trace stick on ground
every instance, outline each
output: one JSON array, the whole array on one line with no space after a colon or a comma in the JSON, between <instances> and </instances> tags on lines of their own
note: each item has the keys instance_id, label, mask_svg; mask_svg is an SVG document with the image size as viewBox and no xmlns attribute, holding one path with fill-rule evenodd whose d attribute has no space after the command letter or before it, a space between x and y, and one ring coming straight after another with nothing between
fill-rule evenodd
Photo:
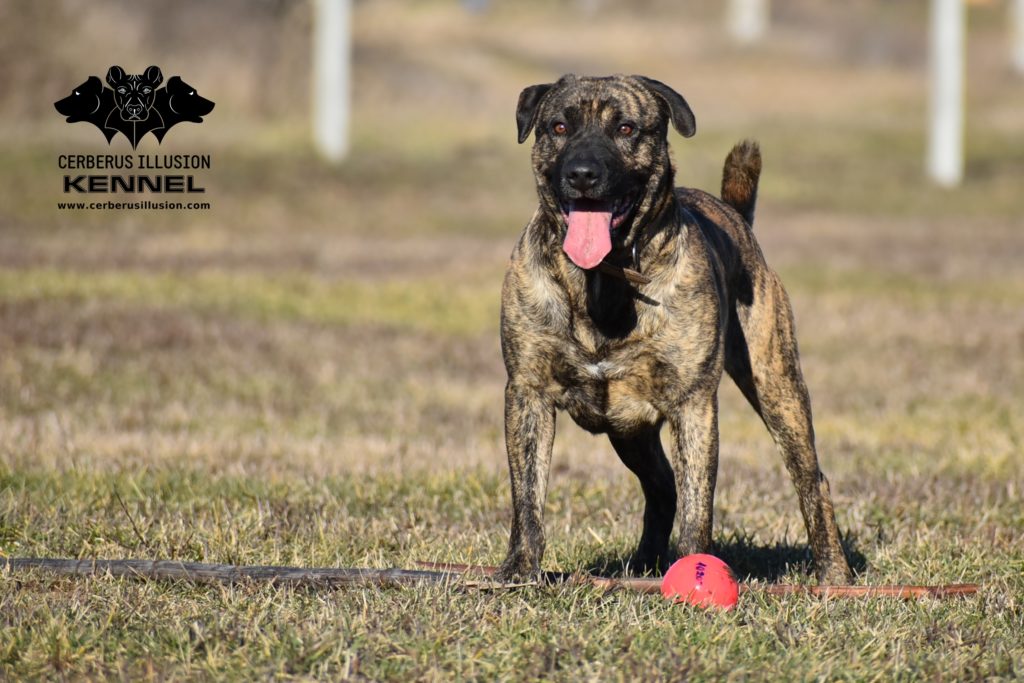
<instances>
[{"instance_id":1,"label":"stick on ground","mask_svg":"<svg viewBox=\"0 0 1024 683\"><path fill-rule=\"evenodd\" d=\"M946 597L976 594L979 590L978 584L953 584L932 586L914 585L843 586L827 585L812 586L788 584L751 585L740 583L740 592L757 592L780 596L803 594L827 597L890 597L907 599L927 597ZM563 575L575 580L582 580L598 587L608 588L621 587L644 593L660 593L662 580L658 578L610 578L573 575ZM494 566L424 562L418 562L420 566L433 569L468 574L474 573L486 576L493 574L496 570Z\"/></svg>"},{"instance_id":2,"label":"stick on ground","mask_svg":"<svg viewBox=\"0 0 1024 683\"><path fill-rule=\"evenodd\" d=\"M257 581L285 585L320 587L394 586L427 582L432 583L459 582L470 586L482 584L472 581L474 577L489 577L495 572L495 567L444 563L418 563L428 569L308 568L276 566L246 566L158 560L117 560L29 558L0 558L0 570L12 571L40 570L61 575L74 576L107 575L140 579L188 581L194 583L235 583L245 581ZM938 586L901 585L897 586L823 586L779 585L753 586L741 584L742 592L761 592L772 595L806 594L827 597L891 597L907 599L925 597L946 597L976 594L980 588L975 584L957 584ZM543 575L546 583L579 583L605 589L621 588L649 594L660 593L661 578L611 578L553 572ZM488 583L484 585L499 587L515 586Z\"/></svg>"},{"instance_id":3,"label":"stick on ground","mask_svg":"<svg viewBox=\"0 0 1024 683\"><path fill-rule=\"evenodd\" d=\"M242 581L260 581L278 584L334 587L353 586L383 586L424 582L441 582L459 579L459 574L451 571L392 569L332 568L306 568L275 566L245 566L160 560L116 560L28 558L0 558L0 570L21 571L34 569L62 575L78 576L105 575L143 579L178 580L196 583L236 583Z\"/></svg>"}]
</instances>

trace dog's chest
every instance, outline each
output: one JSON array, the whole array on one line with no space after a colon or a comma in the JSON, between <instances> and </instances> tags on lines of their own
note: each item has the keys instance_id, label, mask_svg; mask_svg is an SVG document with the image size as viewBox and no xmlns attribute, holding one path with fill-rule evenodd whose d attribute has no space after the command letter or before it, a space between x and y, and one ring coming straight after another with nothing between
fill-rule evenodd
<instances>
[{"instance_id":1,"label":"dog's chest","mask_svg":"<svg viewBox=\"0 0 1024 683\"><path fill-rule=\"evenodd\" d=\"M661 420L660 397L664 392L665 367L655 356L632 349L625 349L606 354L589 353L579 346L571 346L554 362L553 377L555 382L556 404L567 412L583 428L596 433L610 432L624 434L633 433L657 424Z\"/></svg>"}]
</instances>

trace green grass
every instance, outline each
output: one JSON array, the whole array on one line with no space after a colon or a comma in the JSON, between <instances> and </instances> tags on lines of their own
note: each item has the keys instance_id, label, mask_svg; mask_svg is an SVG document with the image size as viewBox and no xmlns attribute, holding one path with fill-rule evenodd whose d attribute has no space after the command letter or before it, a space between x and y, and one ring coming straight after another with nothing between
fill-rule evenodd
<instances>
[{"instance_id":1,"label":"green grass","mask_svg":"<svg viewBox=\"0 0 1024 683\"><path fill-rule=\"evenodd\" d=\"M146 677L153 670L170 676L247 678L263 676L402 678L525 676L572 680L584 675L757 677L766 661L784 678L861 678L864 672L927 678L1020 676L1021 563L1006 532L1022 522L1019 509L997 490L977 490L968 479L961 483L909 483L924 509L888 508L895 501L876 495L871 537L857 539L872 556L871 580L983 581L981 596L951 601L830 601L745 595L733 614L709 613L622 591L610 593L570 586L498 591L442 587L316 591L245 584L233 587L151 583L107 578L57 579L38 574L5 577L0 663L22 676L77 675ZM106 476L70 469L57 474L28 470L0 472L4 547L18 555L165 557L212 562L301 564L311 566L413 566L420 560L494 562L500 558L505 515L503 478L483 471L316 480L213 477L179 466ZM636 507L632 482L571 482L557 476L550 503L549 526L596 526L606 536L601 543L587 534L554 533L548 565L580 568L628 550L628 534L609 532L602 514ZM966 488L991 512L980 524L967 506L937 512L928 505ZM972 529L972 537L961 542L950 538L951 529ZM738 549L720 534L724 556ZM892 524L919 529L912 535L888 528ZM59 510L63 522L55 528L52 511Z\"/></svg>"},{"instance_id":2,"label":"green grass","mask_svg":"<svg viewBox=\"0 0 1024 683\"><path fill-rule=\"evenodd\" d=\"M732 613L708 613L633 593L567 585L500 590L447 586L314 590L243 584L228 586L0 573L0 680L176 680L1015 680L1024 678L1024 508L1021 504L1024 268L1019 177L1024 154L1020 88L995 56L1002 30L982 6L972 10L967 181L956 192L933 189L922 178L923 63L913 53L923 9L863 6L787 9L766 46L741 50L722 41L717 3L689 9L683 24L669 2L589 17L532 3L469 17L454 3L360 3L356 10L356 106L351 159L334 169L315 159L308 141L304 71L296 61L308 48L306 5L256 10L239 24L238 37L277 35L274 51L233 51L234 33L206 41L224 51L176 50L181 74L209 74L199 87L219 104L206 123L177 131L159 151L212 153L214 168L203 177L214 210L200 213L58 212L61 151L121 152L58 120L30 120L24 93L0 105L25 109L1 128L0 183L0 557L154 558L226 563L411 568L423 560L497 564L504 554L510 516L503 438L503 369L497 331L502 271L517 234L534 209L528 146L515 145L513 111L519 89L566 71L647 73L681 88L698 114L698 136L672 140L680 183L715 190L728 147L743 136L761 139L766 161L755 234L792 296L823 469L829 476L845 544L861 584L978 582L980 595L951 601L827 600L746 593ZM714 550L749 582L810 583L810 557L793 487L764 427L727 381L721 392L721 463L715 505ZM584 434L563 417L559 420L546 514L546 569L615 574L639 537L643 505L637 484L603 439ZM82 77L80 57L102 42L98 33L67 31L73 20L19 10L26 45L61 42L68 56L11 60L14 83ZM140 29L148 45L198 45L203 32L221 30L212 4L189 4L188 34L170 20ZM905 55L905 61L872 62L874 49Z\"/></svg>"}]
</instances>

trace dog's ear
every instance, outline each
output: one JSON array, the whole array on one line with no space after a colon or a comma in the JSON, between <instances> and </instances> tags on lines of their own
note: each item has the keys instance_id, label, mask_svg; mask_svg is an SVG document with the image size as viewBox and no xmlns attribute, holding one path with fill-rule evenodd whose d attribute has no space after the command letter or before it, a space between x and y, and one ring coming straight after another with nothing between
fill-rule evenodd
<instances>
[{"instance_id":1,"label":"dog's ear","mask_svg":"<svg viewBox=\"0 0 1024 683\"><path fill-rule=\"evenodd\" d=\"M156 87L163 81L163 77L161 69L154 65L149 67L148 67L144 73L145 78Z\"/></svg>"},{"instance_id":2,"label":"dog's ear","mask_svg":"<svg viewBox=\"0 0 1024 683\"><path fill-rule=\"evenodd\" d=\"M696 131L695 118L689 106L683 97L670 87L659 81L641 76L635 77L652 92L664 101L669 109L674 128L685 137L692 137Z\"/></svg>"},{"instance_id":3,"label":"dog's ear","mask_svg":"<svg viewBox=\"0 0 1024 683\"><path fill-rule=\"evenodd\" d=\"M123 68L115 65L110 67L106 75L106 82L112 87L116 87L117 84L123 80L125 76L125 72Z\"/></svg>"},{"instance_id":4,"label":"dog's ear","mask_svg":"<svg viewBox=\"0 0 1024 683\"><path fill-rule=\"evenodd\" d=\"M86 82L86 90L93 93L100 93L103 89L103 85L99 78L95 76L90 76Z\"/></svg>"},{"instance_id":5,"label":"dog's ear","mask_svg":"<svg viewBox=\"0 0 1024 683\"><path fill-rule=\"evenodd\" d=\"M519 97L516 113L516 118L518 130L518 143L523 143L528 137L535 126L537 114L544 97L555 84L549 83L530 86L522 91Z\"/></svg>"}]
</instances>

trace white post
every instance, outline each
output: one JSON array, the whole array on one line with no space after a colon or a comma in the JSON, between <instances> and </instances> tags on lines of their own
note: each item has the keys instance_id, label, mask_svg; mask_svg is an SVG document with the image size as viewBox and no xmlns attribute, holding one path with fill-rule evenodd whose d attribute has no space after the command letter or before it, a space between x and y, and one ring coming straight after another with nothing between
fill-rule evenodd
<instances>
[{"instance_id":1,"label":"white post","mask_svg":"<svg viewBox=\"0 0 1024 683\"><path fill-rule=\"evenodd\" d=\"M1011 47L1012 53L1011 55L1013 68L1020 74L1024 74L1024 0L1010 0Z\"/></svg>"},{"instance_id":2,"label":"white post","mask_svg":"<svg viewBox=\"0 0 1024 683\"><path fill-rule=\"evenodd\" d=\"M729 0L727 10L727 23L729 32L736 41L743 43L751 43L757 41L766 33L769 22L769 0Z\"/></svg>"},{"instance_id":3,"label":"white post","mask_svg":"<svg viewBox=\"0 0 1024 683\"><path fill-rule=\"evenodd\" d=\"M963 174L964 76L965 10L963 0L932 0L931 9L930 65L931 75L930 98L930 129L927 164L928 175L938 184L948 187L956 186L961 182Z\"/></svg>"},{"instance_id":4,"label":"white post","mask_svg":"<svg viewBox=\"0 0 1024 683\"><path fill-rule=\"evenodd\" d=\"M313 72L312 77L313 98L314 136L317 149L329 162L338 163L345 157L349 149L351 0L314 0Z\"/></svg>"}]
</instances>

